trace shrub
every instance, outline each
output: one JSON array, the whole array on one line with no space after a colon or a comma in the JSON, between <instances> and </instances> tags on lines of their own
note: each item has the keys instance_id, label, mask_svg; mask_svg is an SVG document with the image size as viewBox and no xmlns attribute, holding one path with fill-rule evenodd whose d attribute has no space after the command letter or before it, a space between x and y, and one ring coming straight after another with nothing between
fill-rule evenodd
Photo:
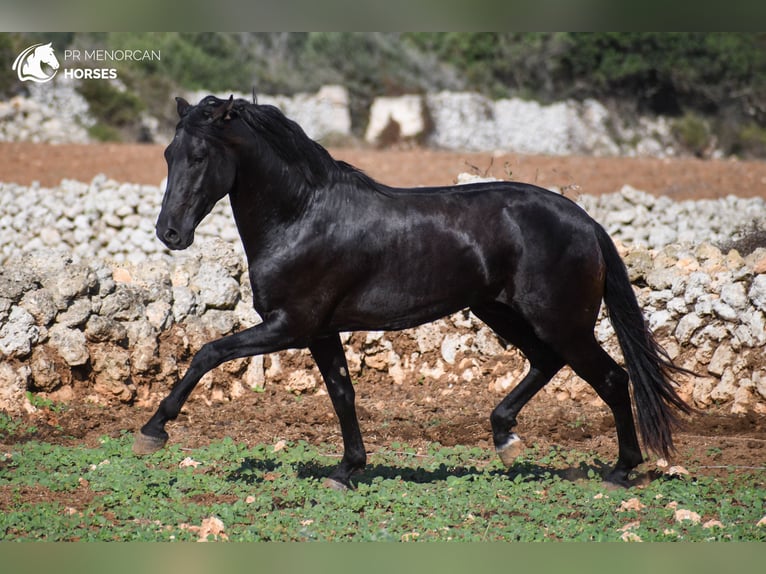
<instances>
[{"instance_id":1,"label":"shrub","mask_svg":"<svg viewBox=\"0 0 766 574\"><path fill-rule=\"evenodd\" d=\"M738 135L738 140L734 142L732 152L745 157L752 157L761 158L766 157L766 128L759 125L754 122L749 122L740 129Z\"/></svg>"},{"instance_id":2,"label":"shrub","mask_svg":"<svg viewBox=\"0 0 766 574\"><path fill-rule=\"evenodd\" d=\"M736 231L730 240L719 245L722 252L727 252L731 250L737 250L742 256L746 256L752 253L757 249L762 248L766 248L766 230L757 225L754 221L748 225L744 226Z\"/></svg>"},{"instance_id":3,"label":"shrub","mask_svg":"<svg viewBox=\"0 0 766 574\"><path fill-rule=\"evenodd\" d=\"M706 120L694 113L687 112L684 116L673 121L672 126L672 132L678 142L689 152L699 157L703 157L706 151L710 146L712 142L712 137L709 125Z\"/></svg>"},{"instance_id":4,"label":"shrub","mask_svg":"<svg viewBox=\"0 0 766 574\"><path fill-rule=\"evenodd\" d=\"M133 93L119 89L110 82L99 80L85 80L80 83L78 90L88 102L91 112L95 118L109 125L121 127L128 126L136 122L140 117L140 113L144 107L140 99Z\"/></svg>"}]
</instances>

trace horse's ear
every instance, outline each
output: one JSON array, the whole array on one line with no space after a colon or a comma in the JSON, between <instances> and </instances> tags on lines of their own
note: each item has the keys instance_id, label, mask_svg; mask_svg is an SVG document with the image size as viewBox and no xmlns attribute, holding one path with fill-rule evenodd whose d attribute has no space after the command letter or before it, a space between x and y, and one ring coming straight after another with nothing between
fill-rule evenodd
<instances>
[{"instance_id":1,"label":"horse's ear","mask_svg":"<svg viewBox=\"0 0 766 574\"><path fill-rule=\"evenodd\" d=\"M233 107L234 99L232 94L229 99L215 109L212 114L212 120L215 121L222 118L222 119L227 120L231 119L230 113Z\"/></svg>"},{"instance_id":2,"label":"horse's ear","mask_svg":"<svg viewBox=\"0 0 766 574\"><path fill-rule=\"evenodd\" d=\"M179 117L183 118L187 114L189 109L192 105L182 97L176 97L175 99L177 103L177 110Z\"/></svg>"}]
</instances>

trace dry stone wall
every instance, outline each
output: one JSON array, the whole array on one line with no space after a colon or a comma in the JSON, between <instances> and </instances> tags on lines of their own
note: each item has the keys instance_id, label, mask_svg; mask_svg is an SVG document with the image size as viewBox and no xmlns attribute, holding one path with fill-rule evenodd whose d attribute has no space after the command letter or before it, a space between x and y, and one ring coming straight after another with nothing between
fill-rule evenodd
<instances>
[{"instance_id":1,"label":"dry stone wall","mask_svg":"<svg viewBox=\"0 0 766 574\"><path fill-rule=\"evenodd\" d=\"M162 250L151 229L162 197L160 187L123 184L98 177L89 183L69 182L50 190L1 184L0 215L0 408L10 410L30 409L25 392L43 393L59 401L83 395L97 402L145 402L165 394L184 371L192 355L207 341L260 322L251 305L251 293L235 227L224 203L201 224L195 245L179 256ZM716 244L742 230L762 225L766 210L763 200L728 198L711 202L674 202L625 187L621 192L597 198L582 196L579 200L615 237L649 324L675 361L699 375L680 379L682 394L700 408L720 406L733 412L766 411L766 249L760 248L744 256L735 250L721 250ZM471 313L461 312L430 324L398 333L367 332L344 335L352 378L388 379L393 384L412 384L424 378L440 379L449 385L488 385L502 395L523 376L526 361L518 351L506 347ZM270 384L281 384L297 393L314 392L322 382L306 351L290 351L228 363L207 376L193 396L205 401L228 400ZM565 369L544 390L562 400L598 400L584 382ZM595 334L611 354L621 356L610 324L602 312Z\"/></svg>"},{"instance_id":2,"label":"dry stone wall","mask_svg":"<svg viewBox=\"0 0 766 574\"><path fill-rule=\"evenodd\" d=\"M22 141L56 143L86 143L89 139L88 130L95 122L90 115L88 103L75 89L73 82L57 79L55 84L29 84L30 97L17 96L5 101L0 101L0 141Z\"/></svg>"},{"instance_id":3,"label":"dry stone wall","mask_svg":"<svg viewBox=\"0 0 766 574\"><path fill-rule=\"evenodd\" d=\"M675 139L670 121L663 117L642 116L628 119L594 100L557 102L546 105L517 98L493 100L477 93L444 92L376 98L371 104L366 122L357 128L364 131L364 140L373 145L383 145L417 143L445 149L483 151L505 150L510 152L555 155L580 154L603 155L674 156L684 149ZM0 103L0 141L27 141L60 143L89 141L88 130L95 122L83 97L76 91L76 80L60 81L31 86L29 97L17 97ZM287 115L299 123L311 138L328 141L353 138L349 93L342 85L322 86L316 93L301 93L290 96L258 94L258 103L276 105ZM167 142L173 134L160 132L157 120L144 114L141 118L144 136L157 142ZM193 104L210 93L205 90L183 94ZM253 94L235 93L235 97L251 100ZM216 95L228 99L229 92ZM714 148L708 153L716 155Z\"/></svg>"}]
</instances>

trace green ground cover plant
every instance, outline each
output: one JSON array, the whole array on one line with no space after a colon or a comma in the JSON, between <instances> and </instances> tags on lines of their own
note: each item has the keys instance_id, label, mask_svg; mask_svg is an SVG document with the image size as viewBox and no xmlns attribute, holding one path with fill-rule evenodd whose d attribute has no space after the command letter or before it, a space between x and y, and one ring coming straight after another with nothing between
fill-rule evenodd
<instances>
[{"instance_id":1,"label":"green ground cover plant","mask_svg":"<svg viewBox=\"0 0 766 574\"><path fill-rule=\"evenodd\" d=\"M731 470L724 478L692 474L678 477L662 476L640 488L614 489L600 481L600 468L606 464L591 453L556 449L529 448L511 471L504 469L491 453L479 448L431 446L424 452L398 442L370 455L368 468L356 478L357 490L338 493L321 485L339 458L335 447L302 442L247 446L225 438L195 451L172 446L150 457L137 458L130 452L132 436L125 434L115 438L103 436L97 448L55 445L35 441L19 442L0 454L0 540L230 541L549 541L766 541L766 527L763 523L766 480L762 471Z\"/></svg>"}]
</instances>

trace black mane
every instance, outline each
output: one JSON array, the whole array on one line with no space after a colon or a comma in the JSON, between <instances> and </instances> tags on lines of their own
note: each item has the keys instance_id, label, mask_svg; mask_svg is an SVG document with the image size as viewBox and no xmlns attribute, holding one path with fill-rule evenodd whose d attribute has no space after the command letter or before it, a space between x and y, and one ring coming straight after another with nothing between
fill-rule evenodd
<instances>
[{"instance_id":1,"label":"black mane","mask_svg":"<svg viewBox=\"0 0 766 574\"><path fill-rule=\"evenodd\" d=\"M252 103L244 99L235 99L230 114L231 119L239 118L250 130L254 136L265 142L288 168L292 174L298 174L313 187L321 187L333 183L352 180L356 183L377 188L381 185L359 169L345 162L335 160L325 148L306 134L299 124L285 116L279 108L271 105ZM213 120L213 111L227 102L214 96L207 96L190 109L179 125L208 139L224 145L227 143L226 132L221 129L221 123Z\"/></svg>"}]
</instances>

